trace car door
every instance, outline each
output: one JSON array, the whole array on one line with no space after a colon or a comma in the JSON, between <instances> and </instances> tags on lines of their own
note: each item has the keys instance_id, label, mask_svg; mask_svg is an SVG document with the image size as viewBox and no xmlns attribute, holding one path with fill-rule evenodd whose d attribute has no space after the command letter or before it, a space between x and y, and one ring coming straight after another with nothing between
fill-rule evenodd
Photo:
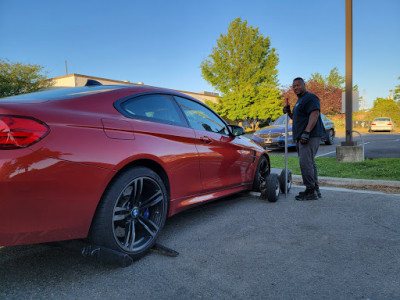
<instances>
[{"instance_id":1,"label":"car door","mask_svg":"<svg viewBox=\"0 0 400 300\"><path fill-rule=\"evenodd\" d=\"M194 129L196 137L196 146L199 153L200 161L200 167L203 189L205 192L240 185L250 180L250 168L252 157L252 150L246 147L240 140L240 138L236 138L230 134L226 124L222 119L211 110L205 106L192 100L180 97L175 97L190 125Z\"/></svg>"},{"instance_id":2,"label":"car door","mask_svg":"<svg viewBox=\"0 0 400 300\"><path fill-rule=\"evenodd\" d=\"M171 189L171 199L178 199L201 193L202 189L199 164L199 158L196 146L196 137L193 130L188 124L181 111L172 96L160 94L145 94L127 99L123 99L116 103L116 108L125 116L132 119L131 124L135 137L133 144L134 152L137 153L138 159L149 159L157 161L160 160L167 173Z\"/></svg>"}]
</instances>

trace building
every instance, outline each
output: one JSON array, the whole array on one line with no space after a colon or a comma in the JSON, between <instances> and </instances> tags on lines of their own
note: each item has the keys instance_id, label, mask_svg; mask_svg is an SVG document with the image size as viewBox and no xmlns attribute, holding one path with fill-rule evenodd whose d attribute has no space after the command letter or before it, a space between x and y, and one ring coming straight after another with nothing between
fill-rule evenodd
<instances>
[{"instance_id":1,"label":"building","mask_svg":"<svg viewBox=\"0 0 400 300\"><path fill-rule=\"evenodd\" d=\"M352 111L355 112L359 111L359 91L352 91ZM345 92L342 92L342 113L345 113L346 103L346 101Z\"/></svg>"},{"instance_id":2,"label":"building","mask_svg":"<svg viewBox=\"0 0 400 300\"><path fill-rule=\"evenodd\" d=\"M68 74L68 75L52 78L50 79L53 83L52 88L79 87L84 86L89 78L98 81L104 85L145 85L141 82L137 83L132 83L128 81L121 81L103 78L97 77L78 74ZM216 104L219 94L217 93L207 92L205 91L197 93L184 91L178 91L179 92L188 95L204 103L208 100Z\"/></svg>"}]
</instances>

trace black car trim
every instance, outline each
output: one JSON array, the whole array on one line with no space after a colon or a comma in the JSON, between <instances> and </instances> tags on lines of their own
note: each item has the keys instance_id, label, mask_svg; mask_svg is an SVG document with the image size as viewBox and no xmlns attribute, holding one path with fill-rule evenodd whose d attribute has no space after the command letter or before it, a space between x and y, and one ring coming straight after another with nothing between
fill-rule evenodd
<instances>
[{"instance_id":1,"label":"black car trim","mask_svg":"<svg viewBox=\"0 0 400 300\"><path fill-rule=\"evenodd\" d=\"M182 127L191 128L181 110L173 97L174 95L171 93L167 93L160 91L151 91L149 92L139 93L125 97L114 102L114 108L120 113L126 117L132 119L138 119L158 123L162 123ZM165 96L171 101L179 116L181 123L171 122L166 120L146 117L142 116L133 115L128 112L123 108L123 104L136 98L143 96L148 96L151 95L160 95Z\"/></svg>"}]
</instances>

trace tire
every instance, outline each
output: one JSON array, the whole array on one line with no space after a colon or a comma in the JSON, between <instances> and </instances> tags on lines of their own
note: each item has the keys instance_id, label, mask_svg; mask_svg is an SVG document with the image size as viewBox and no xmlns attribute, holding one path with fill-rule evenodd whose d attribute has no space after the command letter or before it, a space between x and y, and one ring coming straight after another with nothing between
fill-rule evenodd
<instances>
[{"instance_id":1,"label":"tire","mask_svg":"<svg viewBox=\"0 0 400 300\"><path fill-rule=\"evenodd\" d=\"M335 138L334 131L331 129L330 129L327 135L327 140L325 142L326 145L332 145L334 142L334 136Z\"/></svg>"},{"instance_id":2,"label":"tire","mask_svg":"<svg viewBox=\"0 0 400 300\"><path fill-rule=\"evenodd\" d=\"M281 193L285 194L285 169L283 169L280 174L279 177L279 184ZM288 194L290 190L292 185L292 174L290 170L288 170L288 175L287 188L287 192Z\"/></svg>"},{"instance_id":3,"label":"tire","mask_svg":"<svg viewBox=\"0 0 400 300\"><path fill-rule=\"evenodd\" d=\"M270 202L276 202L278 199L280 193L280 189L278 175L276 174L269 174L266 179L266 192L267 200Z\"/></svg>"},{"instance_id":4,"label":"tire","mask_svg":"<svg viewBox=\"0 0 400 300\"><path fill-rule=\"evenodd\" d=\"M134 167L119 175L109 186L105 192L100 202L93 220L89 235L89 239L93 244L107 247L128 254L134 259L138 259L147 253L154 245L164 225L168 212L168 198L164 183L158 175L153 171L144 167Z\"/></svg>"},{"instance_id":5,"label":"tire","mask_svg":"<svg viewBox=\"0 0 400 300\"><path fill-rule=\"evenodd\" d=\"M253 186L252 190L256 192L260 192L260 185L262 181L262 177L263 177L267 176L270 172L270 166L269 161L265 156L261 156L258 163L253 182Z\"/></svg>"}]
</instances>

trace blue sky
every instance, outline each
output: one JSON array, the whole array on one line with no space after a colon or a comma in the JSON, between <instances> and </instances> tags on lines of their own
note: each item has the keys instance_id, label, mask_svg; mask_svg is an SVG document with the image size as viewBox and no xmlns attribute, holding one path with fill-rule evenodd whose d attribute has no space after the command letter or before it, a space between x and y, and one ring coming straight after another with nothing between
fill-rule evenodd
<instances>
[{"instance_id":1,"label":"blue sky","mask_svg":"<svg viewBox=\"0 0 400 300\"><path fill-rule=\"evenodd\" d=\"M0 58L7 58L11 61L44 65L50 77L65 76L65 60L68 60L68 72L134 82L140 81L150 85L195 92L214 90L201 76L200 63L210 54L220 35L226 33L230 22L238 17L248 21L248 25L258 27L262 34L269 37L279 56L279 80L281 85L288 85L298 75L308 80L310 74L317 72L326 76L332 68L338 67L340 73L345 76L345 0L305 0L301 1L287 0L248 0L158 1L105 1L101 0L93 1L54 1L0 0ZM400 83L400 0L353 0L353 83L359 85L360 95L364 95L369 107L376 97L387 97L390 90Z\"/></svg>"}]
</instances>

